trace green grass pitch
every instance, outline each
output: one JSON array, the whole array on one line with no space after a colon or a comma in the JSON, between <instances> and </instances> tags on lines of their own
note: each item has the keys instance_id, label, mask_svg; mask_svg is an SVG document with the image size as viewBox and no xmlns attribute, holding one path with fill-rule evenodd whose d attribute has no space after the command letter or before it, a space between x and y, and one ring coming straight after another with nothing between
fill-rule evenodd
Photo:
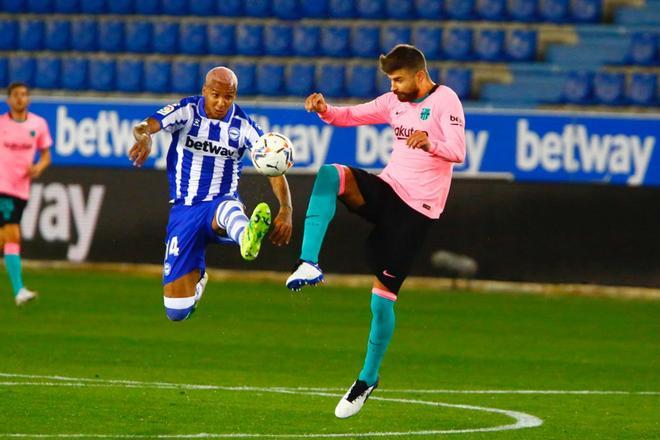
<instances>
[{"instance_id":1,"label":"green grass pitch","mask_svg":"<svg viewBox=\"0 0 660 440\"><path fill-rule=\"evenodd\" d=\"M397 327L381 371L381 387L356 417L340 421L332 415L338 396L351 384L361 367L370 320L369 289L340 288L329 285L291 295L283 286L251 282L225 283L211 279L202 303L193 318L183 323L169 323L163 311L160 281L157 277L95 272L32 270L25 274L30 286L42 294L37 302L20 310L14 306L5 281L0 304L0 438L12 434L43 435L37 438L87 438L83 433L105 438L184 438L203 433L225 434L230 438L250 438L251 434L306 438L338 433L349 439L370 432L369 438L396 438L382 433L402 433L397 438L434 438L442 432L465 431L447 436L459 439L658 439L660 430L660 303L566 296L554 297L403 289L397 308ZM483 409L514 411L543 420L542 426L492 432L477 430L516 424L508 414ZM427 392L423 390L557 390L557 394ZM569 390L623 391L619 394L566 394ZM298 387L329 389L311 395ZM201 389L180 384L214 385ZM423 430L437 433L421 436Z\"/></svg>"}]
</instances>

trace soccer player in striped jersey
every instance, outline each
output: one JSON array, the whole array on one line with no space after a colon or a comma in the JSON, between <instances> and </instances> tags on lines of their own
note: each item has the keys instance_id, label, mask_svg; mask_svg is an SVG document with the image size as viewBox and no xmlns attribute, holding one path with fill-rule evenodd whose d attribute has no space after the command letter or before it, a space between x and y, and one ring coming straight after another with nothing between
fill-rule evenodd
<instances>
[{"instance_id":1,"label":"soccer player in striped jersey","mask_svg":"<svg viewBox=\"0 0 660 440\"><path fill-rule=\"evenodd\" d=\"M263 133L261 129L234 101L237 94L238 80L234 72L225 67L215 67L207 73L201 96L186 97L177 103L163 107L134 128L135 143L129 152L129 157L138 168L146 161L151 150L151 136L161 130L171 133L172 139L167 156L167 173L169 182L171 207L167 231L163 277L165 310L169 320L178 321L186 319L193 313L202 296L208 277L205 272L205 248L210 243L238 244L243 259L250 261L257 257L263 239L271 226L271 211L266 203L259 203L248 220L238 194L238 185L242 166L241 159ZM274 220L270 240L277 246L288 244L292 234L292 209L290 192L285 176L268 178L280 205L279 212Z\"/></svg>"}]
</instances>

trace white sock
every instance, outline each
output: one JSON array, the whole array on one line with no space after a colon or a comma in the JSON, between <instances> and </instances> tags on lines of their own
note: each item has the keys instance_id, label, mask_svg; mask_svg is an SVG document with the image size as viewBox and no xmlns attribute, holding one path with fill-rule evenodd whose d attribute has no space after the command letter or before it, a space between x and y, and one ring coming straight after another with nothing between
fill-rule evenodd
<instances>
[{"instance_id":1,"label":"white sock","mask_svg":"<svg viewBox=\"0 0 660 440\"><path fill-rule=\"evenodd\" d=\"M238 200L227 200L220 203L216 211L216 220L219 226L226 231L227 234L235 243L240 244L240 238L249 220L243 211L244 207Z\"/></svg>"}]
</instances>

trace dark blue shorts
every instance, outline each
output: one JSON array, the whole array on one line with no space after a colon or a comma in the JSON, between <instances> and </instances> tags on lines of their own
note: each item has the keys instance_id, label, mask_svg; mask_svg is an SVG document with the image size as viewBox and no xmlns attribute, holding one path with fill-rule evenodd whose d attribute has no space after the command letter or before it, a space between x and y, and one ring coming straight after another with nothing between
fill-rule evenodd
<instances>
[{"instance_id":1,"label":"dark blue shorts","mask_svg":"<svg viewBox=\"0 0 660 440\"><path fill-rule=\"evenodd\" d=\"M166 246L163 274L163 284L167 284L197 269L203 274L205 268L205 256L206 246L211 243L235 244L230 238L219 236L212 230L212 222L218 205L225 200L241 200L228 196L223 196L208 202L201 202L191 206L180 204L175 205L171 208L167 227Z\"/></svg>"}]
</instances>

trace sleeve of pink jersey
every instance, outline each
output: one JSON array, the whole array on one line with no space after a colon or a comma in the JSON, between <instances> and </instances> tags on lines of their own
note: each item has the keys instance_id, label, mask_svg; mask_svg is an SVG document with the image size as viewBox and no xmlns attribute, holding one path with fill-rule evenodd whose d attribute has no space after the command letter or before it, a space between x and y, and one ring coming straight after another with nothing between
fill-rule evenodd
<instances>
[{"instance_id":1,"label":"sleeve of pink jersey","mask_svg":"<svg viewBox=\"0 0 660 440\"><path fill-rule=\"evenodd\" d=\"M465 120L462 105L459 99L455 93L451 92L443 97L443 106L444 110L441 116L440 124L444 136L444 140L432 140L429 152L432 154L450 162L461 163L465 160L466 151L465 138Z\"/></svg>"},{"instance_id":2,"label":"sleeve of pink jersey","mask_svg":"<svg viewBox=\"0 0 660 440\"><path fill-rule=\"evenodd\" d=\"M386 93L369 102L352 106L338 107L328 105L327 110L323 113L319 113L319 117L326 123L336 126L351 126L390 123L389 108L389 98Z\"/></svg>"},{"instance_id":3,"label":"sleeve of pink jersey","mask_svg":"<svg viewBox=\"0 0 660 440\"><path fill-rule=\"evenodd\" d=\"M42 120L37 141L37 148L40 150L48 149L52 146L53 142L49 129L47 122L44 120Z\"/></svg>"}]
</instances>

